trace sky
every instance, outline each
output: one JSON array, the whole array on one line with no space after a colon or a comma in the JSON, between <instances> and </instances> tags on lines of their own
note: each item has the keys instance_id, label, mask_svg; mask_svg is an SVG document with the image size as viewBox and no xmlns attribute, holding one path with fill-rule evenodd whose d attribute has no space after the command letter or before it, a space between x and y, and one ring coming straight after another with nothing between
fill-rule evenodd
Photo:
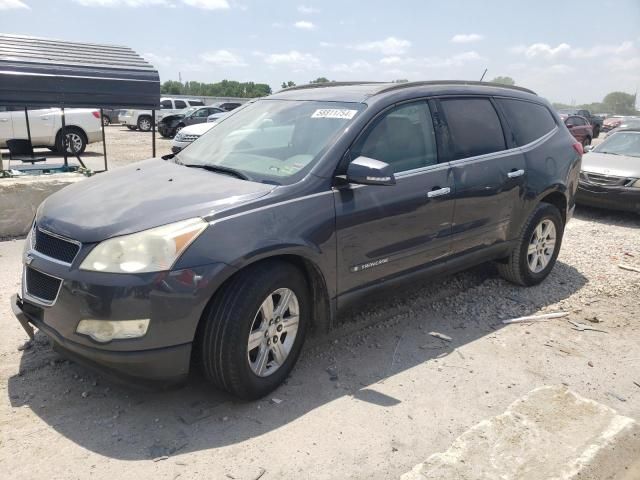
<instances>
[{"instance_id":1,"label":"sky","mask_svg":"<svg viewBox=\"0 0 640 480\"><path fill-rule=\"evenodd\" d=\"M0 32L76 41L130 46L158 68L162 81L171 80L214 82L226 79L270 84L276 92L284 80L302 84L321 76L334 80L425 80L448 79L479 80L485 68L489 69L484 80L506 75L552 101L576 104L600 101L610 91L636 92L640 87L640 0L537 0L533 1L473 0L183 0L0 0Z\"/></svg>"}]
</instances>

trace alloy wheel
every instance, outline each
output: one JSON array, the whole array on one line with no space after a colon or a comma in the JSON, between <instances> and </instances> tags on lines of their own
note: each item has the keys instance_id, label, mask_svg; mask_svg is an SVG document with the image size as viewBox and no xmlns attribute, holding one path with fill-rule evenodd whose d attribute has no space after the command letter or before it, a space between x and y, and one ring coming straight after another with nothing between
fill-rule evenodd
<instances>
[{"instance_id":1,"label":"alloy wheel","mask_svg":"<svg viewBox=\"0 0 640 480\"><path fill-rule=\"evenodd\" d=\"M534 273L538 273L544 270L552 259L555 250L556 238L556 228L554 223L549 219L543 219L534 230L530 240L527 252L527 260L530 271Z\"/></svg>"},{"instance_id":2,"label":"alloy wheel","mask_svg":"<svg viewBox=\"0 0 640 480\"><path fill-rule=\"evenodd\" d=\"M83 146L83 140L81 136L77 133L66 133L67 143L67 152L71 153L80 152Z\"/></svg>"},{"instance_id":3,"label":"alloy wheel","mask_svg":"<svg viewBox=\"0 0 640 480\"><path fill-rule=\"evenodd\" d=\"M260 377L265 377L269 376L279 369L286 361L295 342L299 323L299 305L297 297L291 289L285 288L280 288L268 295L259 308L253 320L249 334L247 348L247 357L250 367L254 374Z\"/></svg>"}]
</instances>

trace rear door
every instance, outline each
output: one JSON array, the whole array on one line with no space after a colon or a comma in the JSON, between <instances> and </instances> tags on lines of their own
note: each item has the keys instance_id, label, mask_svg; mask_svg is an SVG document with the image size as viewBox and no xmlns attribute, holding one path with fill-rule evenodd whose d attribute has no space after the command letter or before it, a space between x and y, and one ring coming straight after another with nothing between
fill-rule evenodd
<instances>
[{"instance_id":1,"label":"rear door","mask_svg":"<svg viewBox=\"0 0 640 480\"><path fill-rule=\"evenodd\" d=\"M451 164L455 186L455 208L452 229L452 254L461 253L474 249L490 246L508 239L510 219L516 207L523 202L526 168L525 156L505 137L501 118L492 99L488 97L451 97L439 99L439 110L447 127L447 157Z\"/></svg>"},{"instance_id":2,"label":"rear door","mask_svg":"<svg viewBox=\"0 0 640 480\"><path fill-rule=\"evenodd\" d=\"M29 121L32 143L34 146L43 145L54 145L54 128L56 124L56 120L61 116L60 109L48 108L50 109L42 109L28 110ZM26 117L23 109L14 111L11 114L13 122L13 131L15 138L27 139L28 137Z\"/></svg>"},{"instance_id":3,"label":"rear door","mask_svg":"<svg viewBox=\"0 0 640 480\"><path fill-rule=\"evenodd\" d=\"M450 251L450 237L453 208L453 181L448 163L438 163L438 156L435 131L427 101L418 101L396 105L380 115L366 128L351 148L349 159L364 156L385 162L393 166L397 184L392 186L350 185L334 188L338 250L338 294L345 294L419 266L445 257Z\"/></svg>"}]
</instances>

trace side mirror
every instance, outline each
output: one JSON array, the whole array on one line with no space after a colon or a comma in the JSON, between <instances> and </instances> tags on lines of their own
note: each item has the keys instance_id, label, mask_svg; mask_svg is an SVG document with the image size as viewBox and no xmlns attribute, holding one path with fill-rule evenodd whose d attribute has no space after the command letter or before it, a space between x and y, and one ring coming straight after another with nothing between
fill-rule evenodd
<instances>
[{"instance_id":1,"label":"side mirror","mask_svg":"<svg viewBox=\"0 0 640 480\"><path fill-rule=\"evenodd\" d=\"M591 145L587 145L583 147L584 154L585 153L587 153L593 150L594 148L595 147Z\"/></svg>"},{"instance_id":2,"label":"side mirror","mask_svg":"<svg viewBox=\"0 0 640 480\"><path fill-rule=\"evenodd\" d=\"M360 156L350 163L347 170L347 182L366 185L395 185L396 182L392 167L386 163L366 157Z\"/></svg>"}]
</instances>

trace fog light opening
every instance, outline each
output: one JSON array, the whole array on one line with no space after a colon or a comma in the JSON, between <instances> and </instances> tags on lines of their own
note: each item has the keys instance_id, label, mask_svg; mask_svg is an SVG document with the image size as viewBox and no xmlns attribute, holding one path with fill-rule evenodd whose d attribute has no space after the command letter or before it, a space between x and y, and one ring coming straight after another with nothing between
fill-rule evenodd
<instances>
[{"instance_id":1,"label":"fog light opening","mask_svg":"<svg viewBox=\"0 0 640 480\"><path fill-rule=\"evenodd\" d=\"M126 320L116 321L85 319L80 321L76 329L76 333L88 336L97 342L104 343L118 339L130 339L143 337L147 332L150 320L148 319Z\"/></svg>"}]
</instances>

